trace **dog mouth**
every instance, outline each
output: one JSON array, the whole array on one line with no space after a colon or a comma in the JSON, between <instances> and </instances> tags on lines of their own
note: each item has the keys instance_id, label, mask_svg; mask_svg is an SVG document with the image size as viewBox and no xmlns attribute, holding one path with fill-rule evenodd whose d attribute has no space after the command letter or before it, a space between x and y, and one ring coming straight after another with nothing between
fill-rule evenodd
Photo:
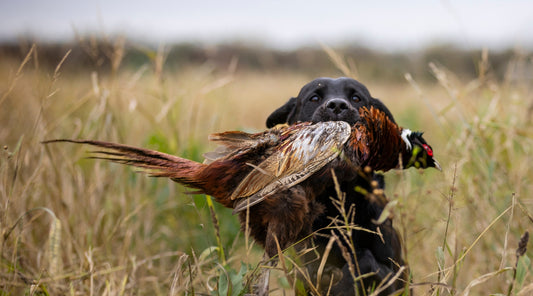
<instances>
[{"instance_id":1,"label":"dog mouth","mask_svg":"<svg viewBox=\"0 0 533 296\"><path fill-rule=\"evenodd\" d=\"M359 119L360 121L360 117L358 112L354 110L354 112L346 112L338 114L333 113L329 112L323 113L324 112L319 112L319 114L315 114L312 118L313 123L329 121L343 121L348 123L351 125L355 124Z\"/></svg>"}]
</instances>

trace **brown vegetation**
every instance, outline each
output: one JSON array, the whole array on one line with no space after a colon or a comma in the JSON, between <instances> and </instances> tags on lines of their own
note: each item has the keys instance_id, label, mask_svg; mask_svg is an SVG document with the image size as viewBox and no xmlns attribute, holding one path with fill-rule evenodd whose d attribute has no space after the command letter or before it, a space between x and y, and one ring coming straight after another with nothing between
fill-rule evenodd
<instances>
[{"instance_id":1,"label":"brown vegetation","mask_svg":"<svg viewBox=\"0 0 533 296\"><path fill-rule=\"evenodd\" d=\"M1 245L0 291L6 295L58 295L125 295L239 294L256 269L261 253L239 230L238 219L203 195L190 196L182 193L184 189L166 180L150 179L119 166L85 159L85 149L71 146L45 147L39 141L52 138L88 138L118 142L160 150L200 161L202 153L214 148L207 143L207 134L225 130L262 130L267 115L297 92L302 85L316 76L355 76L389 107L400 125L431 131L428 135L444 172L399 171L387 173L387 195L392 198L389 208L403 237L406 258L411 270L414 290L418 295L485 294L493 293L527 295L533 291L527 239L520 239L533 226L533 173L531 169L533 144L531 91L533 64L529 55L511 53L500 63L495 55L476 53L469 56L472 72L451 67L452 55L395 65L386 58L373 65L363 53L337 50L337 58L320 50L309 50L323 67L293 67L290 63L304 60L305 54L296 54L286 62L246 64L246 54L232 53L228 60L205 56L195 63L176 52L176 61L171 58L174 49L137 51L138 59L129 60L129 46L119 40L111 42L104 55L107 60L77 58L79 48L87 47L89 42L60 47L59 54L47 54L43 45L3 50L0 60L0 215ZM297 256L289 251L281 263L273 282L280 290L291 291ZM251 60L269 60L268 56L249 50Z\"/></svg>"}]
</instances>

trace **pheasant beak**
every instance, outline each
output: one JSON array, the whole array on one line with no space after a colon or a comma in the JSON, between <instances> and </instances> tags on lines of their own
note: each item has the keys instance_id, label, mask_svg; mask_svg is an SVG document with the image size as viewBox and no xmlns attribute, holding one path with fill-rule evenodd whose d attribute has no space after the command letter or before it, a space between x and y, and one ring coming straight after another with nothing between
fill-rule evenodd
<instances>
[{"instance_id":1,"label":"pheasant beak","mask_svg":"<svg viewBox=\"0 0 533 296\"><path fill-rule=\"evenodd\" d=\"M433 159L434 165L434 166L437 170L442 171L442 167L441 166L436 159Z\"/></svg>"}]
</instances>

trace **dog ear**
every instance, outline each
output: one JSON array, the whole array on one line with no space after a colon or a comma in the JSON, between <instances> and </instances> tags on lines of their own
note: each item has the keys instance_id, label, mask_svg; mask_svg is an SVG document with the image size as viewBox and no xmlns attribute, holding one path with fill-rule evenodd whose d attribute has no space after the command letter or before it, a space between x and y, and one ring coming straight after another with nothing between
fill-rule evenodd
<instances>
[{"instance_id":1,"label":"dog ear","mask_svg":"<svg viewBox=\"0 0 533 296\"><path fill-rule=\"evenodd\" d=\"M284 105L280 107L270 114L268 118L267 119L266 124L267 128L271 128L278 124L289 123L290 123L289 120L292 116L294 112L296 107L297 99L296 97L291 97Z\"/></svg>"}]
</instances>

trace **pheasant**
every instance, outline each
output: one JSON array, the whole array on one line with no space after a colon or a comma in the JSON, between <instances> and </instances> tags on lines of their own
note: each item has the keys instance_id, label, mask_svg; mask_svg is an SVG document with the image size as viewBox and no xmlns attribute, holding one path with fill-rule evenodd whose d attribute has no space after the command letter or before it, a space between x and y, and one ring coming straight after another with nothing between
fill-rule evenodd
<instances>
[{"instance_id":1,"label":"pheasant","mask_svg":"<svg viewBox=\"0 0 533 296\"><path fill-rule=\"evenodd\" d=\"M344 179L354 177L361 168L368 166L375 170L385 171L396 168L425 168L434 167L440 170L440 166L433 156L433 150L422 137L422 133L400 128L382 111L373 107L359 109L359 118L353 126L343 121L333 121L313 123L305 122L289 126L276 127L260 133L252 134L237 131L225 132L211 135L210 140L220 143L222 148L206 155L210 160L205 164L152 150L101 141L60 139L46 141L42 143L67 142L96 146L104 150L93 152L92 158L104 159L145 169L151 176L168 178L212 196L215 200L239 214L243 228L248 226L252 237L263 246L268 257L276 256L278 247L284 249L310 233L313 220L321 211L320 205L313 204L313 199L332 183L332 174ZM249 221L246 226L247 212Z\"/></svg>"}]
</instances>

